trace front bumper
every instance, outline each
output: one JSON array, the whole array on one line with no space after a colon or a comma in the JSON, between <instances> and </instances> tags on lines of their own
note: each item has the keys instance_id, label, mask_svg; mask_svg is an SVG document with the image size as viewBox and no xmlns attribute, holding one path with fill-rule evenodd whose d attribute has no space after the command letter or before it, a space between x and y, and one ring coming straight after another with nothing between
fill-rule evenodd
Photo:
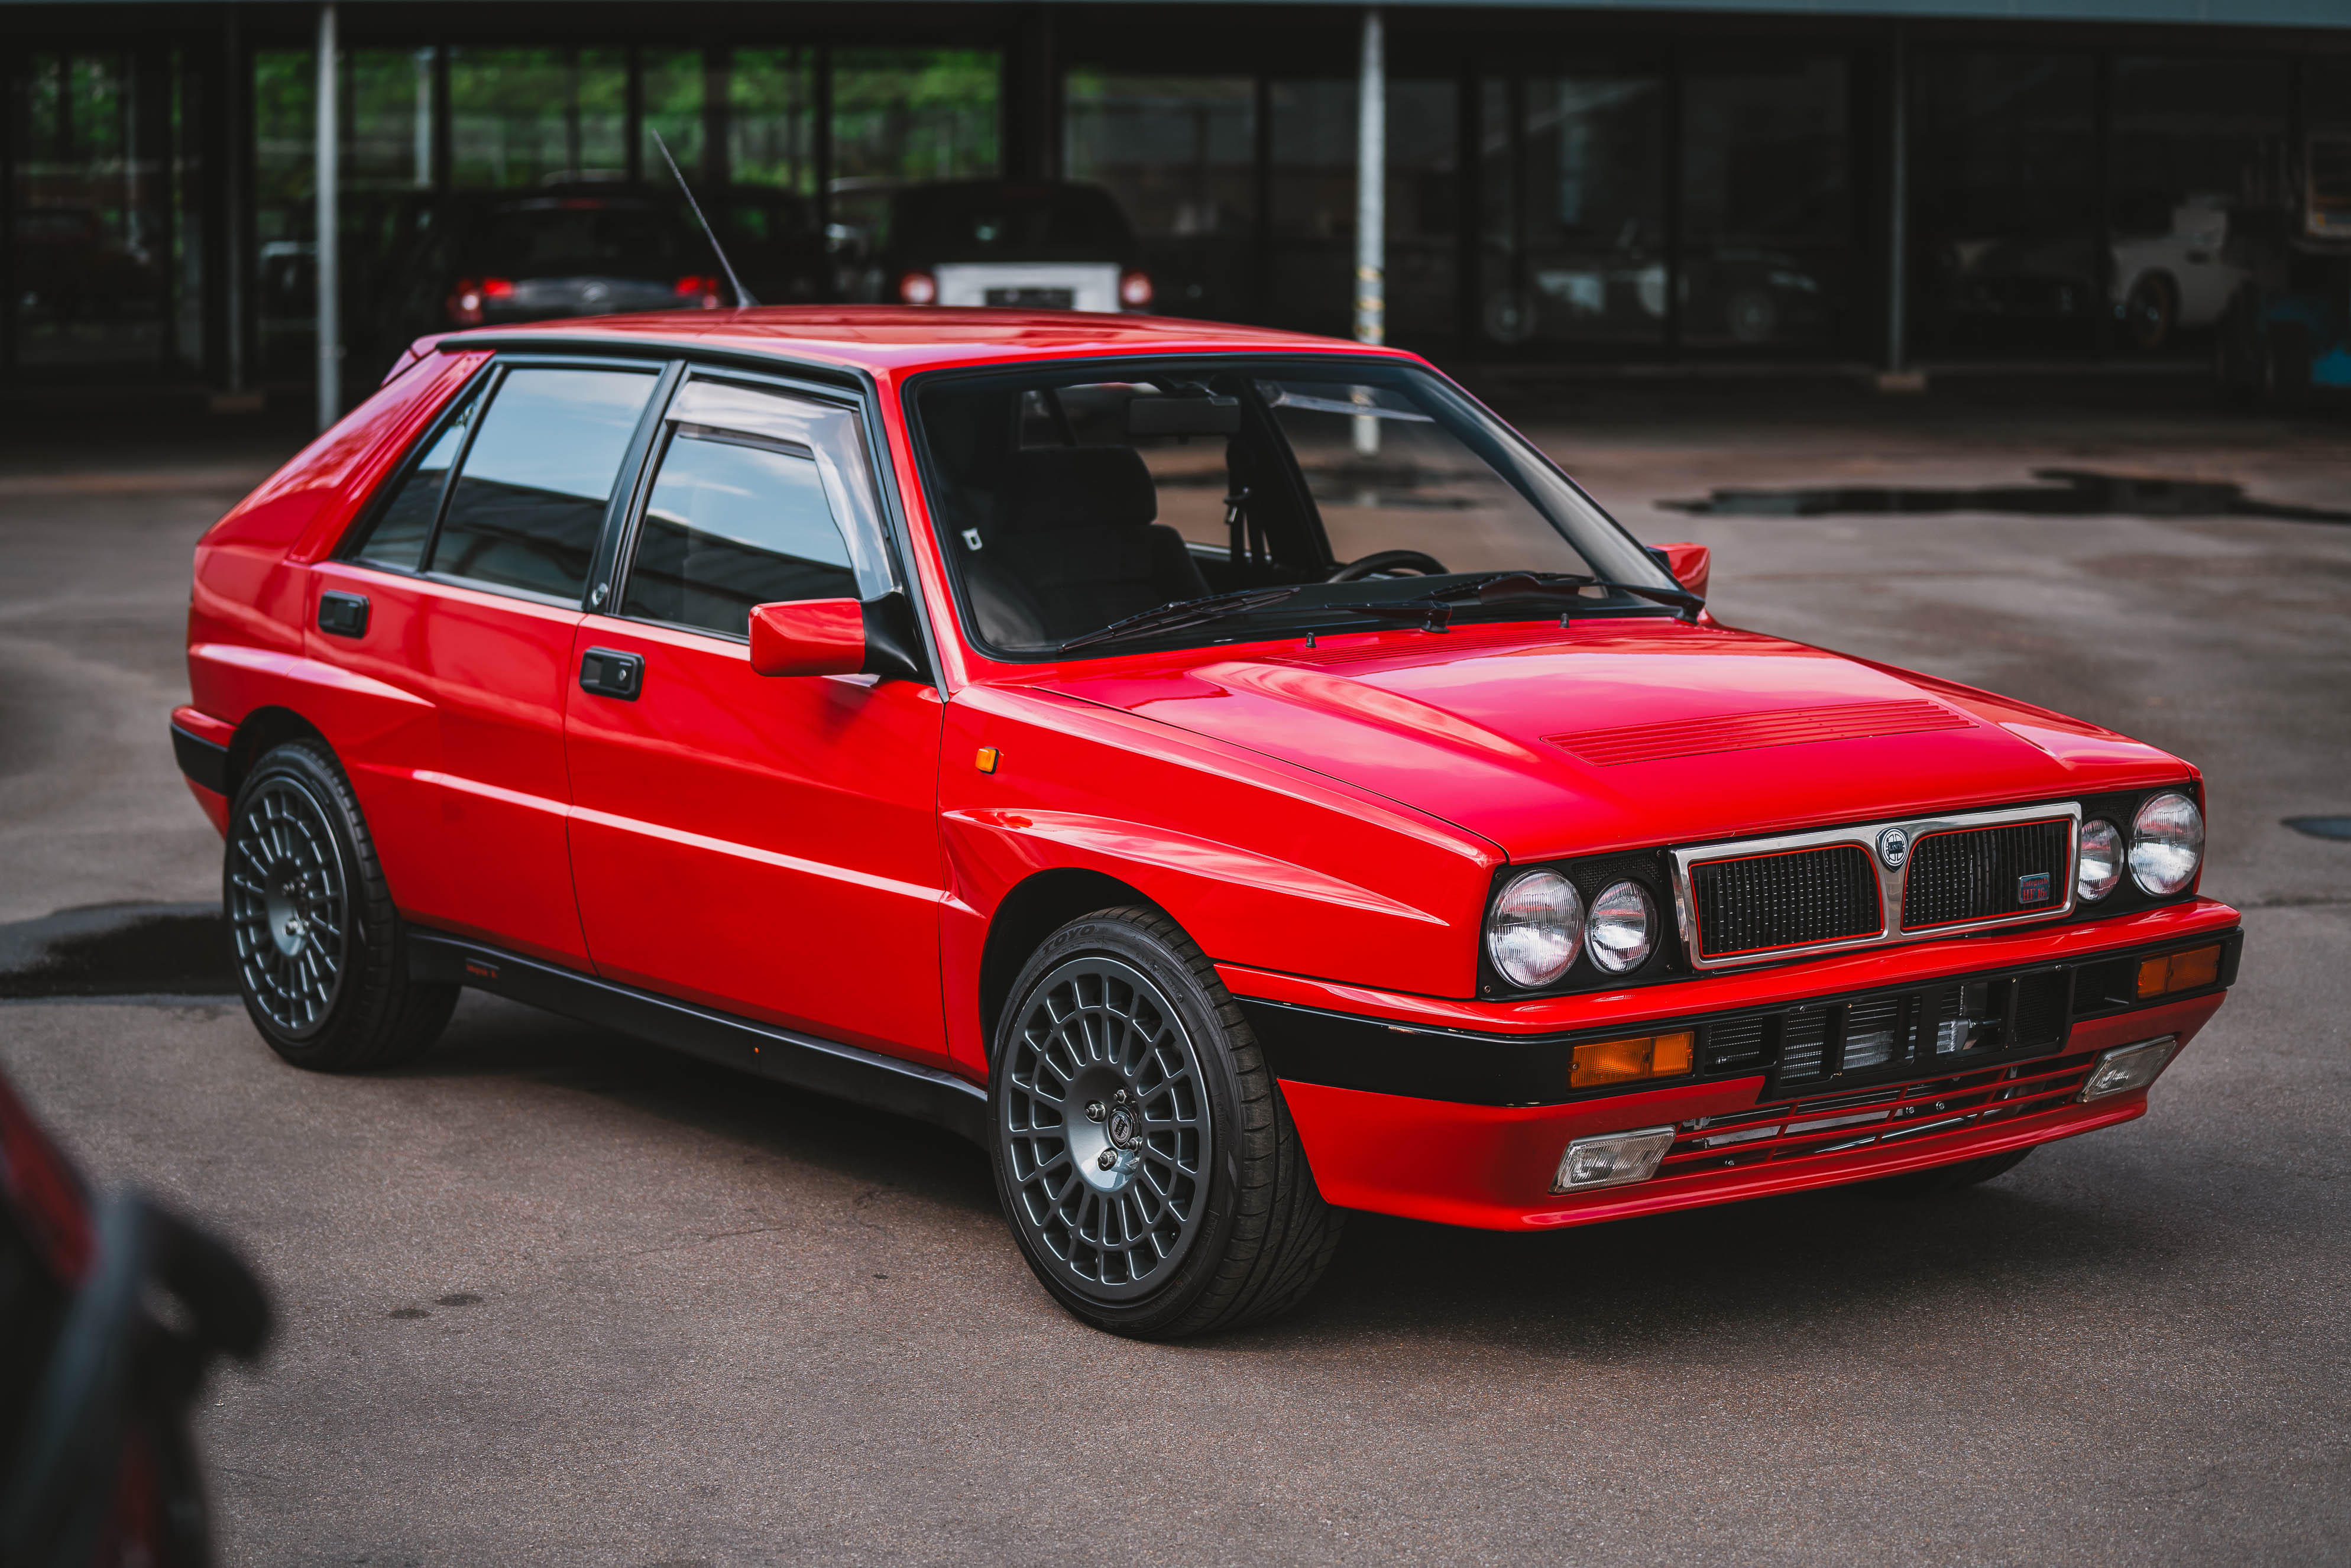
<instances>
[{"instance_id":1,"label":"front bumper","mask_svg":"<svg viewBox=\"0 0 2351 1568\"><path fill-rule=\"evenodd\" d=\"M2234 910L2200 900L2125 920L2034 935L1957 941L1894 953L1617 993L1512 1004L1446 1003L1228 968L1223 972L1265 1048L1324 1197L1339 1206L1484 1228L1540 1229L1862 1180L1990 1155L2122 1123L2145 1113L2144 1088L2083 1104L2074 1095L2100 1051L2169 1034L2184 1046L2221 1005L2241 940ZM1565 1066L1573 1044L1604 1036L1687 1027L1700 1040L1694 1073L1656 1088L1572 1091ZM1562 1153L1574 1138L1669 1125L1677 1135L1656 1176L1635 1185L1560 1195L1551 1190ZM2145 956L2219 941L2225 955L2215 984L2143 1004L2111 983ZM2004 1024L1981 1047L1938 1052L1926 1023L1939 999L1972 983L2008 999ZM1844 1071L1839 1035L1896 999L1909 1029L1893 1057ZM1775 1045L1798 1038L1792 1024L1771 1026L1760 1058L1746 1049L1755 1019L1811 1019L1824 1009L1834 1019L1825 1063L1783 1070Z\"/></svg>"}]
</instances>

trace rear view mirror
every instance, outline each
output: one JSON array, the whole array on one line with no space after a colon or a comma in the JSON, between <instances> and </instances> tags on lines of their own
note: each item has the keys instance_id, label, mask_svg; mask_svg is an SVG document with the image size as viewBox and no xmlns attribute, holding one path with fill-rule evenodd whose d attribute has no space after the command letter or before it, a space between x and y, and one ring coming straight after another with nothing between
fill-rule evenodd
<instances>
[{"instance_id":1,"label":"rear view mirror","mask_svg":"<svg viewBox=\"0 0 2351 1568\"><path fill-rule=\"evenodd\" d=\"M1652 553L1682 588L1702 599L1707 597L1710 574L1710 548L1703 544L1682 542L1660 545L1653 548Z\"/></svg>"},{"instance_id":2,"label":"rear view mirror","mask_svg":"<svg viewBox=\"0 0 2351 1568\"><path fill-rule=\"evenodd\" d=\"M749 614L750 662L754 672L764 676L804 676L858 674L865 667L867 653L863 607L857 600L844 598L769 603L755 607Z\"/></svg>"},{"instance_id":3,"label":"rear view mirror","mask_svg":"<svg viewBox=\"0 0 2351 1568\"><path fill-rule=\"evenodd\" d=\"M1241 411L1238 398L1228 396L1185 397L1138 395L1127 402L1125 420L1127 434L1134 435L1233 435L1241 429Z\"/></svg>"}]
</instances>

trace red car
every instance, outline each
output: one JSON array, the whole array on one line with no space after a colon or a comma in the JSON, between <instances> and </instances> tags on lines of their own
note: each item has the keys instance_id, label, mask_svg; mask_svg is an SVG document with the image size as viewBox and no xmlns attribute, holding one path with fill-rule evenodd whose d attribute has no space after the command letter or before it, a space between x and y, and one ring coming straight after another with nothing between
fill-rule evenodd
<instances>
[{"instance_id":1,"label":"red car","mask_svg":"<svg viewBox=\"0 0 2351 1568\"><path fill-rule=\"evenodd\" d=\"M2236 912L2199 895L2201 782L2187 763L2105 729L1980 691L1721 625L1705 612L1706 551L1641 546L1527 442L1413 354L1297 335L1134 317L872 308L676 314L466 333L421 343L376 394L211 529L198 549L177 757L227 844L225 890L250 1015L279 1054L308 1068L371 1067L424 1049L471 985L956 1130L989 1149L1011 1229L1040 1281L1080 1318L1119 1333L1169 1338L1259 1319L1299 1300L1330 1260L1346 1208L1522 1232L1878 1177L1927 1186L1984 1179L2047 1142L2138 1117L2149 1082L2219 1008L2241 943Z\"/></svg>"}]
</instances>

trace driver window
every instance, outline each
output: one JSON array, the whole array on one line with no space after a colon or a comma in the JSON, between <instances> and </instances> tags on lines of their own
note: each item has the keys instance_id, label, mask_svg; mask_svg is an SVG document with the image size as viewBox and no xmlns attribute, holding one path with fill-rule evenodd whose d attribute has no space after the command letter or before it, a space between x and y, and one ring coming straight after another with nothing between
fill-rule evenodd
<instances>
[{"instance_id":1,"label":"driver window","mask_svg":"<svg viewBox=\"0 0 2351 1568\"><path fill-rule=\"evenodd\" d=\"M637 537L620 612L742 639L748 636L749 612L759 603L859 596L857 574L811 451L778 441L685 423L676 427L663 458Z\"/></svg>"}]
</instances>

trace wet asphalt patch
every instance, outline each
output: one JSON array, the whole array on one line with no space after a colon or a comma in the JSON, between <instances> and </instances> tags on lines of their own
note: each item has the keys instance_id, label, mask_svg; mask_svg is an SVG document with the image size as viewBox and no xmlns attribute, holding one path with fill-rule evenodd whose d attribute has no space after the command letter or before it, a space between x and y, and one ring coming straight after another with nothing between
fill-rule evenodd
<instances>
[{"instance_id":1,"label":"wet asphalt patch","mask_svg":"<svg viewBox=\"0 0 2351 1568\"><path fill-rule=\"evenodd\" d=\"M68 909L35 919L0 925L0 998L166 995L230 996L237 990L225 921L217 904L108 904Z\"/></svg>"},{"instance_id":2,"label":"wet asphalt patch","mask_svg":"<svg viewBox=\"0 0 2351 1568\"><path fill-rule=\"evenodd\" d=\"M2340 841L2351 841L2351 816L2307 816L2282 819L2283 825L2304 834L2317 838Z\"/></svg>"},{"instance_id":3,"label":"wet asphalt patch","mask_svg":"<svg viewBox=\"0 0 2351 1568\"><path fill-rule=\"evenodd\" d=\"M1838 514L1917 515L1977 512L2047 516L2131 516L2162 518L2242 517L2330 523L2351 523L2351 511L2262 501L2247 496L2241 485L2226 482L2107 475L2084 470L2044 468L2032 472L2038 484L1971 487L1842 486L1770 489L1717 488L1704 500L1663 500L1659 507L1700 516L1813 517Z\"/></svg>"}]
</instances>

